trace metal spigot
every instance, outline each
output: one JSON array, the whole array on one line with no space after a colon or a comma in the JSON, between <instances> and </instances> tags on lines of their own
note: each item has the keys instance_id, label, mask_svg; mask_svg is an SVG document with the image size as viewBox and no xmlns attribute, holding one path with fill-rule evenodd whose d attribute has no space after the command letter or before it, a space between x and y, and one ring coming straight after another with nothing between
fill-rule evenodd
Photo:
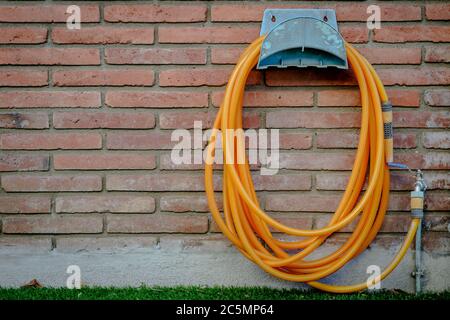
<instances>
[{"instance_id":1,"label":"metal spigot","mask_svg":"<svg viewBox=\"0 0 450 320\"><path fill-rule=\"evenodd\" d=\"M419 192L425 192L427 188L427 185L423 177L423 172L419 169L417 169L415 173L415 177L416 179L414 187L414 191ZM412 171L414 170L409 169Z\"/></svg>"}]
</instances>

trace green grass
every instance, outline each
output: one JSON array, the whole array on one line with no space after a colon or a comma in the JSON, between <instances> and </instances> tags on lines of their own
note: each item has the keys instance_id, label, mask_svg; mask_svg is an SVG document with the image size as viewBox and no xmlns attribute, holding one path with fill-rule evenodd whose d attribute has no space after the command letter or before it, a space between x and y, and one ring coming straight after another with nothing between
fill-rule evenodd
<instances>
[{"instance_id":1,"label":"green grass","mask_svg":"<svg viewBox=\"0 0 450 320\"><path fill-rule=\"evenodd\" d=\"M109 288L88 287L78 290L72 290L64 288L0 288L0 300L174 300L178 299L197 300L208 299L221 300L254 300L258 299L267 300L431 300L440 299L450 300L450 291L439 293L427 293L416 295L393 291L383 291L375 293L363 293L342 295L330 294L314 291L307 292L295 289L274 289L258 287L254 288L230 287L152 287L126 288Z\"/></svg>"}]
</instances>

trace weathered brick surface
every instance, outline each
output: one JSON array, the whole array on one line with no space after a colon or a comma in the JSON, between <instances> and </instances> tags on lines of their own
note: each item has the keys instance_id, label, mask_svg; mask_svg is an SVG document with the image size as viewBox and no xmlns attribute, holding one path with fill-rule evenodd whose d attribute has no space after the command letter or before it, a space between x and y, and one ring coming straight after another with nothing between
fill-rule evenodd
<instances>
[{"instance_id":1,"label":"weathered brick surface","mask_svg":"<svg viewBox=\"0 0 450 320\"><path fill-rule=\"evenodd\" d=\"M0 171L45 171L49 169L49 157L45 155L44 156L40 155L13 154L10 153L0 155Z\"/></svg>"},{"instance_id":2,"label":"weathered brick surface","mask_svg":"<svg viewBox=\"0 0 450 320\"><path fill-rule=\"evenodd\" d=\"M45 5L37 4L35 5L8 5L0 7L0 22L22 22L26 23L35 22L47 23L58 22L66 22L68 16L67 9L68 5L59 4ZM97 5L80 5L81 21L84 22L99 22L100 18L100 12Z\"/></svg>"},{"instance_id":3,"label":"weathered brick surface","mask_svg":"<svg viewBox=\"0 0 450 320\"><path fill-rule=\"evenodd\" d=\"M109 5L104 8L104 20L110 22L195 22L206 21L207 6L203 5L156 5L147 4L143 5Z\"/></svg>"},{"instance_id":4,"label":"weathered brick surface","mask_svg":"<svg viewBox=\"0 0 450 320\"><path fill-rule=\"evenodd\" d=\"M157 65L200 64L206 64L206 50L203 48L140 48L136 49L132 48L105 48L105 61L109 64L115 64L119 65L124 64L142 64Z\"/></svg>"},{"instance_id":5,"label":"weathered brick surface","mask_svg":"<svg viewBox=\"0 0 450 320\"><path fill-rule=\"evenodd\" d=\"M0 35L0 43L5 44L36 44L43 43L47 41L47 29L43 28L22 28L2 28L2 32Z\"/></svg>"},{"instance_id":6,"label":"weathered brick surface","mask_svg":"<svg viewBox=\"0 0 450 320\"><path fill-rule=\"evenodd\" d=\"M44 129L49 128L49 123L48 114L40 112L36 113L29 113L15 112L13 113L4 113L0 114L0 128L17 129Z\"/></svg>"},{"instance_id":7,"label":"weathered brick surface","mask_svg":"<svg viewBox=\"0 0 450 320\"><path fill-rule=\"evenodd\" d=\"M275 3L234 1L208 2L104 2L80 3L82 27L79 31L66 29L67 3L48 1L43 3L8 2L0 6L0 23L4 23L0 37L0 186L0 248L74 252L155 247L194 249L203 245L212 250L226 246L210 216L205 196L202 164L175 164L171 159L171 150L180 141L171 138L174 129L193 131L195 121L201 121L204 129L211 128L222 101L227 80L241 53L258 36L263 10L269 7L292 8L312 8L310 3L281 1ZM450 55L449 5L443 1L380 1L382 29L369 31L366 26L368 2L327 1L314 3L314 7L335 8L341 33L346 41L353 44L374 66L384 84L393 107L395 160L424 170L427 183L425 250L448 255L449 189L450 107ZM259 165L251 165L254 184L262 207L283 223L305 229L323 226L336 208L353 166L361 119L360 94L352 70L296 68L250 72L243 100L244 128L280 129L280 172L273 176L260 176ZM403 171L393 170L391 176L391 195L388 214L382 229L381 244L388 249L396 238L393 234L405 232L409 222L409 194L415 179ZM218 205L222 207L222 181L219 175L214 180ZM353 223L341 231L352 231ZM341 243L343 238L336 237L333 241ZM193 146L198 150L207 144Z\"/></svg>"},{"instance_id":8,"label":"weathered brick surface","mask_svg":"<svg viewBox=\"0 0 450 320\"><path fill-rule=\"evenodd\" d=\"M48 73L45 71L36 71L31 69L29 70L4 70L0 75L0 85L4 87L33 87L46 86L48 83Z\"/></svg>"},{"instance_id":9,"label":"weathered brick surface","mask_svg":"<svg viewBox=\"0 0 450 320\"><path fill-rule=\"evenodd\" d=\"M62 154L54 155L54 168L57 170L95 170L134 169L154 169L156 165L154 155L126 154L109 154L105 155L99 154L93 155L85 154L87 155Z\"/></svg>"},{"instance_id":10,"label":"weathered brick surface","mask_svg":"<svg viewBox=\"0 0 450 320\"><path fill-rule=\"evenodd\" d=\"M107 196L65 196L57 197L55 202L56 212L59 213L100 213L104 212L117 213L152 213L155 209L155 201L152 197L146 196L139 196L109 195Z\"/></svg>"},{"instance_id":11,"label":"weathered brick surface","mask_svg":"<svg viewBox=\"0 0 450 320\"><path fill-rule=\"evenodd\" d=\"M0 135L0 149L7 150L37 150L42 149L46 150L59 149L100 149L102 146L101 136L96 133L8 133Z\"/></svg>"},{"instance_id":12,"label":"weathered brick surface","mask_svg":"<svg viewBox=\"0 0 450 320\"><path fill-rule=\"evenodd\" d=\"M76 31L62 27L52 29L52 42L60 44L152 44L154 41L154 32L153 28L126 28L104 27L86 27Z\"/></svg>"},{"instance_id":13,"label":"weathered brick surface","mask_svg":"<svg viewBox=\"0 0 450 320\"><path fill-rule=\"evenodd\" d=\"M84 48L36 48L38 47L30 48L26 47L16 48L2 47L0 50L0 64L3 65L100 65L100 53L98 49Z\"/></svg>"},{"instance_id":14,"label":"weathered brick surface","mask_svg":"<svg viewBox=\"0 0 450 320\"><path fill-rule=\"evenodd\" d=\"M153 71L139 70L103 70L99 71L95 70L91 71L90 70L70 71L57 71L53 73L53 84L56 86L127 86L151 86L154 82L154 75Z\"/></svg>"},{"instance_id":15,"label":"weathered brick surface","mask_svg":"<svg viewBox=\"0 0 450 320\"><path fill-rule=\"evenodd\" d=\"M17 108L74 108L78 107L85 108L96 108L101 106L101 97L99 92L80 92L75 91L71 92L65 91L16 91L18 92L11 91L6 92L0 92L0 108L10 108L8 109Z\"/></svg>"},{"instance_id":16,"label":"weathered brick surface","mask_svg":"<svg viewBox=\"0 0 450 320\"><path fill-rule=\"evenodd\" d=\"M50 197L46 196L33 197L25 196L0 196L0 212L3 213L13 214L44 213L50 213L51 207L51 201Z\"/></svg>"},{"instance_id":17,"label":"weathered brick surface","mask_svg":"<svg viewBox=\"0 0 450 320\"><path fill-rule=\"evenodd\" d=\"M130 112L116 112L112 113L108 112L55 112L53 115L53 127L59 129L94 129L99 128L122 129L149 129L155 127L155 117L153 113L147 112L138 112L134 113Z\"/></svg>"}]
</instances>

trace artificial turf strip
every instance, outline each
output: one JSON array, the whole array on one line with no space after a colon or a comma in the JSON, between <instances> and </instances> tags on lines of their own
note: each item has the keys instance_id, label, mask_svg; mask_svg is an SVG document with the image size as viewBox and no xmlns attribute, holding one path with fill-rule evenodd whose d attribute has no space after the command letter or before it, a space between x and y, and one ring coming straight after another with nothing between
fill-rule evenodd
<instances>
[{"instance_id":1,"label":"artificial turf strip","mask_svg":"<svg viewBox=\"0 0 450 320\"><path fill-rule=\"evenodd\" d=\"M78 290L74 290L63 288L0 288L0 300L179 300L291 300L443 300L441 299L450 300L450 291L439 293L428 293L417 295L400 292L387 291L383 291L375 293L364 293L340 295L311 291L307 292L295 289L248 288L236 287L169 287L110 288L88 287Z\"/></svg>"}]
</instances>

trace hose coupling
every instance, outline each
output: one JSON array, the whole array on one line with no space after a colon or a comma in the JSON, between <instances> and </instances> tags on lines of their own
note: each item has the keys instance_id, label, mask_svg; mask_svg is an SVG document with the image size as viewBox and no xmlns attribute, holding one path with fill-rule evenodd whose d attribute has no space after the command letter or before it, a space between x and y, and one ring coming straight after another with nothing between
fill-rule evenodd
<instances>
[{"instance_id":1,"label":"hose coupling","mask_svg":"<svg viewBox=\"0 0 450 320\"><path fill-rule=\"evenodd\" d=\"M414 186L414 191L411 192L411 214L413 218L423 219L424 213L424 197L427 186L423 177L423 173L419 168L416 172L416 180Z\"/></svg>"}]
</instances>

